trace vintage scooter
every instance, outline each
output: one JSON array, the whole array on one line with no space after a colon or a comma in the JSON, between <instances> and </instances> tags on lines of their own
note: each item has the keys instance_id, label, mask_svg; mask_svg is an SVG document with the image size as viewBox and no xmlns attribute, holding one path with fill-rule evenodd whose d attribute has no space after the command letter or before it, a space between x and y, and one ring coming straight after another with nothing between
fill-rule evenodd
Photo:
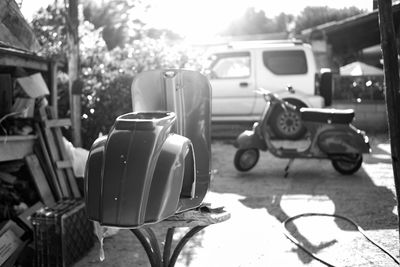
<instances>
[{"instance_id":1,"label":"vintage scooter","mask_svg":"<svg viewBox=\"0 0 400 267\"><path fill-rule=\"evenodd\" d=\"M285 169L285 178L288 174L288 169L295 158L312 158L327 159L331 160L333 166L340 174L349 175L355 173L361 166L363 161L362 154L370 152L369 140L364 131L355 128L351 123L354 117L354 110L350 109L341 110L337 109L326 109L304 108L299 109L264 89L259 89L257 93L262 94L266 102L266 106L259 122L255 122L252 130L246 130L237 137L235 145L238 149L234 158L234 164L237 170L242 171L248 171L254 167L258 161L259 157L259 150L265 151L269 150L271 154L277 157L290 159L288 164ZM291 112L300 112L301 116L302 122L307 130L306 137L307 146L303 148L278 147L276 140L272 140L273 133L269 125L276 108L282 108L286 111ZM289 92L295 93L292 87L288 86Z\"/></svg>"},{"instance_id":2,"label":"vintage scooter","mask_svg":"<svg viewBox=\"0 0 400 267\"><path fill-rule=\"evenodd\" d=\"M85 174L85 196L87 215L89 219L98 222L102 225L133 229L161 221L177 213L198 207L202 204L210 185L211 175L211 140L210 136L211 116L211 88L208 79L196 71L177 69L162 69L142 72L135 77L131 86L133 112L123 114L116 119L108 134L95 140L89 154Z\"/></svg>"}]
</instances>

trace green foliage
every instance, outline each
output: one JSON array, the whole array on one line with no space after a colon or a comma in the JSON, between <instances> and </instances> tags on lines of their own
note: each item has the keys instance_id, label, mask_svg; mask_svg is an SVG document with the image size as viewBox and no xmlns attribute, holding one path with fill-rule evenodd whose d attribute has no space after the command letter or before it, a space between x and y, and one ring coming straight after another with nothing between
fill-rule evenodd
<instances>
[{"instance_id":1,"label":"green foliage","mask_svg":"<svg viewBox=\"0 0 400 267\"><path fill-rule=\"evenodd\" d=\"M110 128L118 116L132 111L130 88L133 78L133 76L129 74L118 74L113 77L107 78L102 81L92 85L93 79L86 80L86 85L82 99L82 128L83 146L89 148L90 146L99 134L107 134Z\"/></svg>"},{"instance_id":2,"label":"green foliage","mask_svg":"<svg viewBox=\"0 0 400 267\"><path fill-rule=\"evenodd\" d=\"M82 134L84 147L89 148L92 143L99 134L107 134L117 117L125 113L132 111L131 87L132 81L137 74L143 71L154 69L167 68L198 68L195 61L191 61L184 50L178 47L170 47L165 39L154 39L143 37L139 40L136 40L132 43L121 48L117 47L110 51L107 48L104 42L99 41L94 45L88 45L89 41L83 46L81 59L82 71L82 79L84 82L84 87L82 99Z\"/></svg>"},{"instance_id":3,"label":"green foliage","mask_svg":"<svg viewBox=\"0 0 400 267\"><path fill-rule=\"evenodd\" d=\"M321 6L317 7L306 7L296 19L296 32L298 33L305 29L314 27L328 22L337 21L353 16L361 14L366 12L365 10L361 10L355 7L351 7L347 8L339 9L330 8L326 6Z\"/></svg>"},{"instance_id":4,"label":"green foliage","mask_svg":"<svg viewBox=\"0 0 400 267\"><path fill-rule=\"evenodd\" d=\"M110 50L118 46L122 47L127 43L140 38L139 33L139 29L145 24L139 19L132 19L133 12L137 9L144 9L147 7L141 7L141 0L122 0L101 2L92 0L83 2L84 7L83 9L84 19L92 23L96 29L102 28L102 36L107 46Z\"/></svg>"},{"instance_id":5,"label":"green foliage","mask_svg":"<svg viewBox=\"0 0 400 267\"><path fill-rule=\"evenodd\" d=\"M315 7L307 7L296 17L290 14L282 13L272 19L266 17L264 11L260 10L258 11L253 7L247 9L243 15L243 16L233 21L221 34L234 36L237 35L245 35L264 34L286 32L290 32L292 24L295 23L295 29L296 33L300 33L302 30L333 21L341 20L352 16L361 14L366 12L365 10L361 10L355 7L352 7L340 9L330 8L326 6L319 6Z\"/></svg>"},{"instance_id":6,"label":"green foliage","mask_svg":"<svg viewBox=\"0 0 400 267\"><path fill-rule=\"evenodd\" d=\"M224 35L233 35L231 36L240 35L249 35L271 33L286 32L288 24L292 22L295 16L282 13L273 19L267 18L262 10L258 11L253 7L247 9L243 15L239 18L233 21L226 30L221 33Z\"/></svg>"},{"instance_id":7,"label":"green foliage","mask_svg":"<svg viewBox=\"0 0 400 267\"><path fill-rule=\"evenodd\" d=\"M49 57L55 57L66 58L67 45L66 38L67 32L65 14L65 9L58 7L54 5L50 5L46 8L41 8L38 12L34 17L32 23L32 27L42 49L39 52L41 55Z\"/></svg>"},{"instance_id":8,"label":"green foliage","mask_svg":"<svg viewBox=\"0 0 400 267\"><path fill-rule=\"evenodd\" d=\"M119 44L112 49L104 38L104 26L95 25L86 19L79 25L80 45L80 63L81 71L80 78L83 82L82 105L82 127L83 147L89 148L95 139L101 134L107 134L117 117L132 110L130 89L132 81L137 74L146 70L165 68L184 68L199 69L200 65L197 61L195 55L191 56L189 51L182 46L175 39L171 40L170 36L177 37L170 32L155 29L135 28L135 38L128 38L129 42ZM47 30L58 33L65 33L65 20L63 11L54 7L50 7L41 11L33 20L33 26L43 46L42 54L63 58L62 62L66 62L66 54L67 48L65 34L50 34ZM60 106L66 107L68 102L68 80L59 79L59 95L63 97L59 102ZM69 117L69 110L64 110L59 113ZM59 75L65 78L67 75Z\"/></svg>"}]
</instances>

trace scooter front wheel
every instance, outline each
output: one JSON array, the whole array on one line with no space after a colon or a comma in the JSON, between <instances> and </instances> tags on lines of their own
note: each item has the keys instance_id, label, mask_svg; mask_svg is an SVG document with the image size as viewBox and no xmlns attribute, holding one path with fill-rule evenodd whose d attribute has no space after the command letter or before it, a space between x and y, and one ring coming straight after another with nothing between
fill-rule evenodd
<instances>
[{"instance_id":1,"label":"scooter front wheel","mask_svg":"<svg viewBox=\"0 0 400 267\"><path fill-rule=\"evenodd\" d=\"M237 151L234 158L234 165L236 169L243 172L248 171L254 167L257 163L259 159L259 150L254 148L250 148L252 149L241 149L237 150Z\"/></svg>"},{"instance_id":2,"label":"scooter front wheel","mask_svg":"<svg viewBox=\"0 0 400 267\"><path fill-rule=\"evenodd\" d=\"M337 171L342 174L346 175L350 175L358 171L360 168L362 164L363 159L361 154L351 154L349 155L344 155L337 158L332 159L332 164L336 171Z\"/></svg>"}]
</instances>

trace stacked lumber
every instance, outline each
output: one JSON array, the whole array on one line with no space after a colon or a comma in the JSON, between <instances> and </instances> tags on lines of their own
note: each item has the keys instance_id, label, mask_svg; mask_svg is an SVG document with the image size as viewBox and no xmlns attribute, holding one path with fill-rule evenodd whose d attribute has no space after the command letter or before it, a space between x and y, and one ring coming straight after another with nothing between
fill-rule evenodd
<instances>
[{"instance_id":1,"label":"stacked lumber","mask_svg":"<svg viewBox=\"0 0 400 267\"><path fill-rule=\"evenodd\" d=\"M33 132L29 134L36 136L35 143L31 151L18 160L4 162L0 162L5 172L0 168L0 190L0 199L2 191L5 199L17 196L8 203L4 203L2 210L6 212L0 219L0 248L11 248L9 254L0 256L0 266L14 266L17 261L20 265L21 258L27 248L34 251L36 261L38 253L45 253L39 249L45 245L49 247L56 246L63 246L68 240L61 236L53 239L46 238L42 240L43 235L37 236L37 233L46 232L49 225L41 223L34 224L33 218L38 218L38 214L44 214L63 203L69 202L84 206L82 194L73 171L72 162L68 155L61 128L72 125L69 119L57 119L54 108L45 104L35 109L35 119L29 119ZM79 232L77 238L82 240L85 249L75 255L79 256L87 251L93 244L90 230L92 226L86 218L84 209L73 211L69 210L64 211L69 214L66 218L72 218L73 224L81 225L82 229L90 229L84 233ZM30 180L23 192L17 192L21 182L17 172L26 169L21 180ZM53 261L42 261L41 266L56 266ZM69 229L75 229L73 225L66 225L63 219L63 225ZM30 192L32 196L28 200L26 192ZM58 243L51 243L56 239ZM61 258L69 254L63 254ZM53 227L60 227L58 224ZM16 211L17 207L21 211ZM64 218L62 213L60 218ZM37 244L41 244L38 249ZM27 174L30 178L26 179Z\"/></svg>"},{"instance_id":2,"label":"stacked lumber","mask_svg":"<svg viewBox=\"0 0 400 267\"><path fill-rule=\"evenodd\" d=\"M40 118L39 123L35 123L35 128L39 145L35 151L36 154L40 160L42 168L46 171L47 181L49 189L53 192L54 199L59 200L66 198L82 198L73 172L71 160L68 157L62 134L60 127L70 126L71 124L70 119L55 119L55 111L51 106L46 106L39 109Z\"/></svg>"}]
</instances>

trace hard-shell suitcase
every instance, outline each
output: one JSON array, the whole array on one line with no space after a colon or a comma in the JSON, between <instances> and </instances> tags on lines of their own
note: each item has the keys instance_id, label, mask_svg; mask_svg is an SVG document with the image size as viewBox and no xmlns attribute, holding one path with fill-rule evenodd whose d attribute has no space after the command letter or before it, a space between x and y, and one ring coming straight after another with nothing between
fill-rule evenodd
<instances>
[{"instance_id":1,"label":"hard-shell suitcase","mask_svg":"<svg viewBox=\"0 0 400 267\"><path fill-rule=\"evenodd\" d=\"M89 251L94 244L93 223L87 219L85 208L85 203L81 200L68 199L59 202L55 206L42 208L32 215L31 220L34 230L34 239L36 263L35 267L65 267L70 266L78 260Z\"/></svg>"}]
</instances>

